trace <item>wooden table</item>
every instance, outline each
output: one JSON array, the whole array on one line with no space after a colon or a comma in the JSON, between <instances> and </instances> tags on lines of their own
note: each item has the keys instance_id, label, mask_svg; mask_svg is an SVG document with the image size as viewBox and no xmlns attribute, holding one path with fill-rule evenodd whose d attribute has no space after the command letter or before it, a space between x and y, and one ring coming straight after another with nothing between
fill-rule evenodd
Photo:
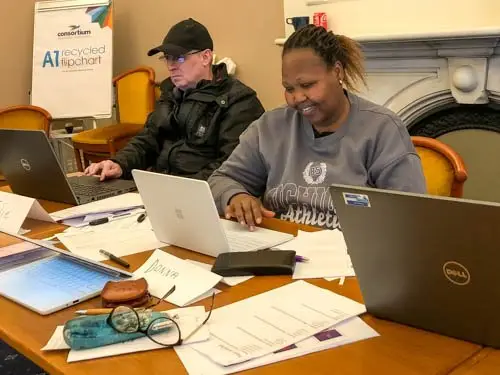
<instances>
[{"instance_id":1,"label":"wooden table","mask_svg":"<svg viewBox=\"0 0 500 375\"><path fill-rule=\"evenodd\" d=\"M478 353L470 358L466 361L454 371L453 370L452 375L496 375L500 374L500 351L490 348L484 348Z\"/></svg>"},{"instance_id":2,"label":"wooden table","mask_svg":"<svg viewBox=\"0 0 500 375\"><path fill-rule=\"evenodd\" d=\"M273 374L380 374L444 374L449 373L481 354L481 346L382 320L364 313L363 319L382 336L247 371L244 373ZM52 375L65 374L161 374L186 374L185 369L173 350L169 349L138 353L74 363L66 363L67 351L57 352L43 352L39 349L44 346L57 326L72 318L75 310L100 306L100 299L96 298L47 316L41 316L0 296L0 338L33 361ZM215 308L223 306L292 282L291 277L255 277L246 282L233 287L217 285L223 292L215 296ZM309 280L309 282L361 302L362 298L357 281L353 278L348 278L343 286L321 279ZM31 231L28 236L42 238L62 230L62 225L31 221L27 224ZM182 258L188 258L204 262L213 262L213 258L175 247L167 247L163 250ZM266 221L265 226L274 229L295 234L298 229L313 229L273 219ZM125 257L133 271L143 263L152 252L148 251ZM40 201L48 212L68 207L60 204ZM194 305L203 305L208 309L209 299ZM167 309L174 306L164 302L160 308ZM0 235L0 245L7 239Z\"/></svg>"}]
</instances>

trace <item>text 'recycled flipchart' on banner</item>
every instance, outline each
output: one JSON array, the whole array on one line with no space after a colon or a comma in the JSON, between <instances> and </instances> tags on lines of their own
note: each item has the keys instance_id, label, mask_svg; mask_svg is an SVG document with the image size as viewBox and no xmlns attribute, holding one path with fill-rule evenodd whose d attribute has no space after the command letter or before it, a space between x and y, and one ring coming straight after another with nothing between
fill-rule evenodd
<instances>
[{"instance_id":1,"label":"text 'recycled flipchart' on banner","mask_svg":"<svg viewBox=\"0 0 500 375\"><path fill-rule=\"evenodd\" d=\"M113 95L112 94L112 32L113 8L110 2L104 1L105 5L93 6L68 6L69 1L62 1L50 8L41 9L38 2L35 11L34 48L31 103L49 111L54 118L101 117L111 117Z\"/></svg>"}]
</instances>

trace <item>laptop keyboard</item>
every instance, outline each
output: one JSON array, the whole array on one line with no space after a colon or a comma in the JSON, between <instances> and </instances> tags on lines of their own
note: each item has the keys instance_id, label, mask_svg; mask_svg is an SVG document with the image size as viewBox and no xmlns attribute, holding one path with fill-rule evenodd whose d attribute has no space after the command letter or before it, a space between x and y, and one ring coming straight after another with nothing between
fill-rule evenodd
<instances>
[{"instance_id":1,"label":"laptop keyboard","mask_svg":"<svg viewBox=\"0 0 500 375\"><path fill-rule=\"evenodd\" d=\"M37 280L38 284L50 289L57 288L65 290L73 294L77 294L86 295L102 289L107 281L115 279L113 276L89 268L60 256L57 256L23 266L23 273L32 280Z\"/></svg>"},{"instance_id":2,"label":"laptop keyboard","mask_svg":"<svg viewBox=\"0 0 500 375\"><path fill-rule=\"evenodd\" d=\"M237 232L229 230L226 230L225 232L231 251L240 252L251 251L263 249L269 247L269 241L265 239L261 239L251 234L246 235L241 232Z\"/></svg>"},{"instance_id":3,"label":"laptop keyboard","mask_svg":"<svg viewBox=\"0 0 500 375\"><path fill-rule=\"evenodd\" d=\"M106 187L97 185L84 185L77 183L71 182L71 187L75 194L75 195L80 196L94 196L108 193L112 193L116 190L112 189L107 189Z\"/></svg>"}]
</instances>

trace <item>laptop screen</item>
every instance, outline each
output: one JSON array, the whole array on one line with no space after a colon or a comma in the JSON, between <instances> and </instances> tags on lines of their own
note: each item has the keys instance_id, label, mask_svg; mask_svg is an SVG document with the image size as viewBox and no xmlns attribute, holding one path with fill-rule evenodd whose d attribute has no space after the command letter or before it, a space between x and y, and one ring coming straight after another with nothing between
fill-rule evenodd
<instances>
[{"instance_id":1,"label":"laptop screen","mask_svg":"<svg viewBox=\"0 0 500 375\"><path fill-rule=\"evenodd\" d=\"M32 243L26 240L1 233L0 238L0 294L26 307L43 314L49 313L77 303L98 294L108 281L116 281L122 279L120 275L65 254L37 244Z\"/></svg>"}]
</instances>

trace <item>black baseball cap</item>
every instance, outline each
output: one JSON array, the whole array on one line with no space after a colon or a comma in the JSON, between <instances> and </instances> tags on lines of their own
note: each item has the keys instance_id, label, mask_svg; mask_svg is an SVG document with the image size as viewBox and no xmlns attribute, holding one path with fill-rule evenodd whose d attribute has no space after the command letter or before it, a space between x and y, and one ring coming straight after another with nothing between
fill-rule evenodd
<instances>
[{"instance_id":1,"label":"black baseball cap","mask_svg":"<svg viewBox=\"0 0 500 375\"><path fill-rule=\"evenodd\" d=\"M213 50L213 41L206 27L200 23L191 18L178 23L169 30L161 45L148 51L148 56L154 55L160 52L173 56L180 56L194 50L200 51L208 49Z\"/></svg>"}]
</instances>

